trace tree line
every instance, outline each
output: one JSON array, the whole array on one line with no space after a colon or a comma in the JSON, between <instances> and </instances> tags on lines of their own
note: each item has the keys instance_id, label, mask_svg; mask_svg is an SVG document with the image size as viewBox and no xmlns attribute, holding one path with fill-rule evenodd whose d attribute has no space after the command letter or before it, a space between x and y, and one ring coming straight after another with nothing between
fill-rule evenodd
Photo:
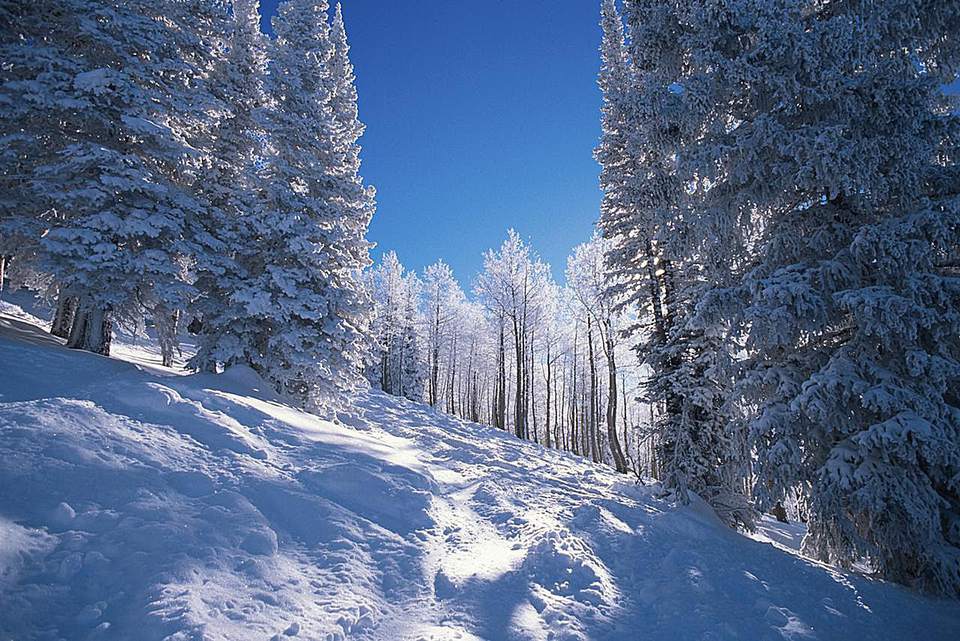
<instances>
[{"instance_id":1,"label":"tree line","mask_svg":"<svg viewBox=\"0 0 960 641\"><path fill-rule=\"evenodd\" d=\"M389 393L427 403L447 413L509 431L521 438L569 451L642 477L655 472L648 405L637 399L643 372L622 333L634 319L629 310L617 310L606 295L605 255L611 244L598 235L576 247L568 259L563 287L554 281L549 267L513 229L501 245L484 253L483 270L476 276L469 296L442 260L427 267L421 275L405 269L394 251L385 253L380 263L366 274L366 285L374 304L372 349L364 371L371 384Z\"/></svg>"}]
</instances>

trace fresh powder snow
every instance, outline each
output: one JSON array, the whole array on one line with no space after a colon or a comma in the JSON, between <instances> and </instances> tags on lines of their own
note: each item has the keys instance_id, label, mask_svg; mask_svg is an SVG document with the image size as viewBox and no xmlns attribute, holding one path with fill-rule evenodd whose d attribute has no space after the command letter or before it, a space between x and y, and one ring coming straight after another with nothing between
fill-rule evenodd
<instances>
[{"instance_id":1,"label":"fresh powder snow","mask_svg":"<svg viewBox=\"0 0 960 641\"><path fill-rule=\"evenodd\" d=\"M0 314L0 500L0 639L277 640L597 640L960 639L960 605L818 564L795 553L803 528L763 519L756 541L725 527L701 500L681 508L659 495L658 488L601 466L378 392L361 392L331 421L288 407L249 369L237 367L221 374L188 374L162 367L152 345L118 344L116 359L67 349L34 316L6 302Z\"/></svg>"}]
</instances>

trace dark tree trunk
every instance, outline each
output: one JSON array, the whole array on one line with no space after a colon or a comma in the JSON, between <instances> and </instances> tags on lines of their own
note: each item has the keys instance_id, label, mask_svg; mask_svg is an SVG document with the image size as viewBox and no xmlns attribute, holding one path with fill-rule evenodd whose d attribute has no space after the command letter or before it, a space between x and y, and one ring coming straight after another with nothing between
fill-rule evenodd
<instances>
[{"instance_id":1,"label":"dark tree trunk","mask_svg":"<svg viewBox=\"0 0 960 641\"><path fill-rule=\"evenodd\" d=\"M430 405L436 407L438 400L439 372L439 343L440 319L439 294L434 311L434 331L433 344L431 347L431 368L429 394L429 401Z\"/></svg>"},{"instance_id":2,"label":"dark tree trunk","mask_svg":"<svg viewBox=\"0 0 960 641\"><path fill-rule=\"evenodd\" d=\"M75 314L67 346L73 348L109 356L111 344L113 323L112 316L112 310L108 307L81 301Z\"/></svg>"},{"instance_id":3,"label":"dark tree trunk","mask_svg":"<svg viewBox=\"0 0 960 641\"><path fill-rule=\"evenodd\" d=\"M157 309L155 317L155 323L158 335L158 339L161 349L162 365L166 367L172 367L174 362L175 353L181 353L179 342L179 331L181 312L178 310L171 312L167 310Z\"/></svg>"},{"instance_id":4,"label":"dark tree trunk","mask_svg":"<svg viewBox=\"0 0 960 641\"><path fill-rule=\"evenodd\" d=\"M578 344L578 333L575 328L574 341L574 345L571 369L570 417L571 433L570 450L575 454L580 454L577 430L578 423L577 416L577 382L578 374L577 370Z\"/></svg>"},{"instance_id":5,"label":"dark tree trunk","mask_svg":"<svg viewBox=\"0 0 960 641\"><path fill-rule=\"evenodd\" d=\"M551 353L549 341L546 350L546 396L545 419L545 444L547 448L551 448L551 371Z\"/></svg>"},{"instance_id":6,"label":"dark tree trunk","mask_svg":"<svg viewBox=\"0 0 960 641\"><path fill-rule=\"evenodd\" d=\"M785 508L782 503L783 502L778 501L771 511L771 514L776 518L778 522L785 523L789 522Z\"/></svg>"},{"instance_id":7,"label":"dark tree trunk","mask_svg":"<svg viewBox=\"0 0 960 641\"><path fill-rule=\"evenodd\" d=\"M659 460L657 455L658 449L656 441L656 431L651 431L649 438L650 465L651 477L656 480L661 480L659 465ZM651 428L654 424L654 407L651 403L649 407L649 419Z\"/></svg>"},{"instance_id":8,"label":"dark tree trunk","mask_svg":"<svg viewBox=\"0 0 960 641\"><path fill-rule=\"evenodd\" d=\"M623 473L628 472L628 466L622 450L617 433L617 377L617 371L613 340L611 334L613 330L611 326L607 324L604 346L606 354L608 367L608 395L606 411L607 431L609 444L617 471Z\"/></svg>"},{"instance_id":9,"label":"dark tree trunk","mask_svg":"<svg viewBox=\"0 0 960 641\"><path fill-rule=\"evenodd\" d=\"M501 316L499 338L498 373L498 390L496 402L496 427L503 429L507 428L505 421L506 415L506 374L505 351L505 335L503 319Z\"/></svg>"},{"instance_id":10,"label":"dark tree trunk","mask_svg":"<svg viewBox=\"0 0 960 641\"><path fill-rule=\"evenodd\" d=\"M622 415L623 421L622 426L623 430L622 434L623 440L623 453L627 464L631 469L637 467L636 463L637 459L632 458L629 451L629 431L628 408L626 386L626 382L625 377L621 377L620 386L622 397Z\"/></svg>"},{"instance_id":11,"label":"dark tree trunk","mask_svg":"<svg viewBox=\"0 0 960 641\"><path fill-rule=\"evenodd\" d=\"M514 425L514 431L516 436L522 439L526 439L526 431L524 422L523 405L523 379L524 371L523 346L523 338L518 325L518 320L515 316L512 320L515 347L516 367L516 386L515 390Z\"/></svg>"},{"instance_id":12,"label":"dark tree trunk","mask_svg":"<svg viewBox=\"0 0 960 641\"><path fill-rule=\"evenodd\" d=\"M61 292L58 296L57 306L50 331L52 335L66 339L69 337L76 313L79 300L75 297L65 295Z\"/></svg>"},{"instance_id":13,"label":"dark tree trunk","mask_svg":"<svg viewBox=\"0 0 960 641\"><path fill-rule=\"evenodd\" d=\"M389 370L389 356L387 351L384 351L381 356L381 388L385 393L392 394L392 391L390 383Z\"/></svg>"},{"instance_id":14,"label":"dark tree trunk","mask_svg":"<svg viewBox=\"0 0 960 641\"><path fill-rule=\"evenodd\" d=\"M590 394L589 398L590 406L588 414L589 441L592 459L597 463L601 462L596 436L597 428L597 410L598 404L597 397L598 387L593 344L593 334L592 321L588 315L587 321L588 333L588 350L590 381Z\"/></svg>"}]
</instances>

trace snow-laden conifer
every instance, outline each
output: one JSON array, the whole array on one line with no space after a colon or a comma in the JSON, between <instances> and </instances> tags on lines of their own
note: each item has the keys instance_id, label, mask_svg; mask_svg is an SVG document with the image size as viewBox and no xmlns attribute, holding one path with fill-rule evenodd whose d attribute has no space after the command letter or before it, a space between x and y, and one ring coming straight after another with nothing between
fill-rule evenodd
<instances>
[{"instance_id":1,"label":"snow-laden conifer","mask_svg":"<svg viewBox=\"0 0 960 641\"><path fill-rule=\"evenodd\" d=\"M18 120L35 126L23 131L40 143L26 171L23 192L37 199L31 210L42 212L47 230L39 247L45 267L53 274L62 294L76 298L79 302L68 344L107 354L114 320L139 317L144 302L154 298L173 308L183 305L191 293L186 271L191 252L189 226L199 210L183 160L194 153L191 141L201 126L206 102L201 83L209 60L204 45L211 38L222 13L219 3L206 3L188 12L185 7L194 3L150 2L96 3L72 0L58 3L38 3L31 18L41 31L18 40L21 59L28 65L17 69L18 82L5 88L22 107ZM41 41L39 58L30 49Z\"/></svg>"},{"instance_id":2,"label":"snow-laden conifer","mask_svg":"<svg viewBox=\"0 0 960 641\"><path fill-rule=\"evenodd\" d=\"M958 364L956 262L956 147L958 120L944 100L939 87L954 78L960 65L954 32L960 18L957 4L920 0L874 4L866 14L857 6L830 2L813 12L802 4L786 0L722 7L700 2L693 9L712 10L714 18L690 38L692 78L684 87L688 103L700 105L702 135L680 162L695 168L709 185L692 198L691 217L704 222L698 233L721 236L736 226L752 251L737 283L706 296L700 304L700 316L743 331L746 373L741 389L759 456L758 496L767 507L801 486L809 504L809 532L804 549L824 560L847 564L866 558L881 576L947 593L960 592L957 480L960 467L957 396Z\"/></svg>"},{"instance_id":3,"label":"snow-laden conifer","mask_svg":"<svg viewBox=\"0 0 960 641\"><path fill-rule=\"evenodd\" d=\"M265 185L248 222L258 241L258 255L248 268L249 276L233 297L242 304L251 330L243 340L250 363L281 391L307 403L324 401L356 385L364 351L369 304L359 280L369 247L363 236L368 218L354 218L344 202L350 191L343 167L344 150L332 102L339 81L331 71L335 52L327 16L327 3L292 0L282 4L273 24L276 35L269 72L271 99L262 121L269 135L265 148L263 178Z\"/></svg>"},{"instance_id":4,"label":"snow-laden conifer","mask_svg":"<svg viewBox=\"0 0 960 641\"><path fill-rule=\"evenodd\" d=\"M731 381L727 345L714 333L691 325L693 308L704 289L717 282L723 272L708 260L719 251L700 231L700 222L687 214L692 187L697 178L683 162L685 152L699 134L700 115L688 103L684 81L689 68L680 61L691 56L681 23L688 18L677 4L634 0L624 3L630 41L625 45L621 20L612 1L602 3L603 40L600 85L604 93L603 134L596 155L602 167L601 185L604 190L600 227L610 243L606 249L610 270L607 293L646 312L632 329L638 354L650 370L644 396L655 408L653 428L657 444L658 471L665 487L686 502L689 491L699 492L730 524L749 525L753 517L738 481L726 389Z\"/></svg>"},{"instance_id":5,"label":"snow-laden conifer","mask_svg":"<svg viewBox=\"0 0 960 641\"><path fill-rule=\"evenodd\" d=\"M263 112L269 105L265 87L268 43L260 30L260 15L257 0L234 0L229 36L209 84L220 104L198 171L197 187L206 209L202 227L196 230L198 253L195 266L198 297L191 308L201 321L196 355L190 364L197 369L215 372L219 366L253 363L257 352L257 316L249 314L243 299L237 296L262 260L259 256L262 250L254 223L254 214L261 205L265 184L260 172L262 148L268 134L262 126Z\"/></svg>"}]
</instances>

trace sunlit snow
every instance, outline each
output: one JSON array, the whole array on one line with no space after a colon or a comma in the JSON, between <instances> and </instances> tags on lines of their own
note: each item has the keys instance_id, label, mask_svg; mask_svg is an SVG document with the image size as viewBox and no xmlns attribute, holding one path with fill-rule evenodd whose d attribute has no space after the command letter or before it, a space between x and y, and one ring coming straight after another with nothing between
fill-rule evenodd
<instances>
[{"instance_id":1,"label":"sunlit snow","mask_svg":"<svg viewBox=\"0 0 960 641\"><path fill-rule=\"evenodd\" d=\"M332 421L284 406L250 370L234 369L223 375L185 375L163 368L147 340L116 349L123 361L67 350L38 326L39 319L7 303L0 311L0 455L0 639L263 640L267 639L476 640L877 639L954 639L960 627L960 606L813 563L794 552L803 528L763 520L757 541L728 530L703 503L680 509L627 476L383 394L363 393Z\"/></svg>"}]
</instances>

